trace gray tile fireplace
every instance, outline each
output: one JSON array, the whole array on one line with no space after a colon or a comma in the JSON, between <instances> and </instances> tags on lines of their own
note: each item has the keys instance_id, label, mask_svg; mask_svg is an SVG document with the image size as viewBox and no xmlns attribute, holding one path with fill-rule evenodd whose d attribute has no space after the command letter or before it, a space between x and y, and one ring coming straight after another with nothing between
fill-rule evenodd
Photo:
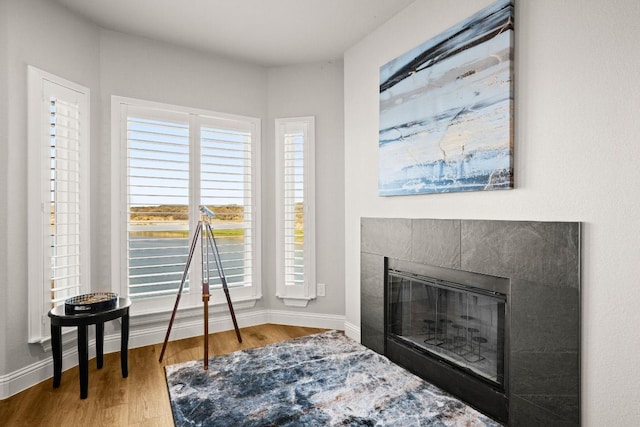
<instances>
[{"instance_id":1,"label":"gray tile fireplace","mask_svg":"<svg viewBox=\"0 0 640 427\"><path fill-rule=\"evenodd\" d=\"M580 223L511 221L373 218L362 218L361 223L361 335L362 343L503 423L513 426L567 426L580 424Z\"/></svg>"}]
</instances>

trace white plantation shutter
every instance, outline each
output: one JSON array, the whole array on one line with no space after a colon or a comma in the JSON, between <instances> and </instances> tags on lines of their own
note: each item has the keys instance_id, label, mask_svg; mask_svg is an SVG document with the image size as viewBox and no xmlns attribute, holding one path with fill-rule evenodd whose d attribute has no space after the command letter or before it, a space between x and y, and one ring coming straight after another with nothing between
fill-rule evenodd
<instances>
[{"instance_id":1,"label":"white plantation shutter","mask_svg":"<svg viewBox=\"0 0 640 427\"><path fill-rule=\"evenodd\" d=\"M241 299L251 306L261 294L259 279L259 200L259 186L255 178L258 174L260 120L240 116L216 115L201 110L118 97L112 97L114 147L112 164L115 176L113 200L113 275L120 278L120 292L137 300L136 307L143 312L151 313L166 309L168 297L173 300L182 280L195 228L201 218L199 207L205 205L216 214L212 224L228 285L234 290L231 295L235 303ZM201 237L195 248L182 295L182 307L188 307L201 304L201 257L202 241ZM214 304L224 302L218 273L211 255L209 276Z\"/></svg>"},{"instance_id":2,"label":"white plantation shutter","mask_svg":"<svg viewBox=\"0 0 640 427\"><path fill-rule=\"evenodd\" d=\"M126 119L127 135L127 161L128 165L127 184L128 203L127 208L127 236L128 294L131 299L175 294L180 284L189 250L189 169L190 161L189 116L184 114L158 114L139 112L132 108ZM186 281L184 290L189 290L189 282Z\"/></svg>"},{"instance_id":3,"label":"white plantation shutter","mask_svg":"<svg viewBox=\"0 0 640 427\"><path fill-rule=\"evenodd\" d=\"M300 129L292 129L283 135L283 173L284 199L283 203L284 225L284 277L285 285L300 285L304 283L304 202L304 131L301 126Z\"/></svg>"},{"instance_id":4,"label":"white plantation shutter","mask_svg":"<svg viewBox=\"0 0 640 427\"><path fill-rule=\"evenodd\" d=\"M29 182L28 211L29 279L29 342L40 342L49 335L47 312L52 308L63 303L67 298L90 291L89 183L89 89L29 66L28 70L29 130Z\"/></svg>"},{"instance_id":5,"label":"white plantation shutter","mask_svg":"<svg viewBox=\"0 0 640 427\"><path fill-rule=\"evenodd\" d=\"M304 118L276 119L277 169L277 249L277 272L278 278L277 295L284 299L286 305L305 306L309 300L316 297L315 270L315 233L314 160L314 117L302 117Z\"/></svg>"},{"instance_id":6,"label":"white plantation shutter","mask_svg":"<svg viewBox=\"0 0 640 427\"><path fill-rule=\"evenodd\" d=\"M218 120L211 118L202 118L203 124L200 128L200 174L201 204L206 205L217 214L213 224L224 271L229 287L242 286L252 283L253 259L253 213L254 209L252 148L254 128L250 123L232 120ZM215 286L221 285L214 263L210 263L210 275L213 279L210 283Z\"/></svg>"},{"instance_id":7,"label":"white plantation shutter","mask_svg":"<svg viewBox=\"0 0 640 427\"><path fill-rule=\"evenodd\" d=\"M80 119L79 104L70 103L52 96L50 100L50 212L50 251L49 255L51 294L51 307L61 303L68 298L81 293L80 230L81 213L80 194L81 179L80 148Z\"/></svg>"}]
</instances>

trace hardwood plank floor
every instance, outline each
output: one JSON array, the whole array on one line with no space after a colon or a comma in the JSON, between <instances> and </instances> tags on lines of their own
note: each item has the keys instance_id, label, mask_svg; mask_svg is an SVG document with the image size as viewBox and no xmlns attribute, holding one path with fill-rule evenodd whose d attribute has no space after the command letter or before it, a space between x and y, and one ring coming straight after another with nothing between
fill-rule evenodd
<instances>
[{"instance_id":1,"label":"hardwood plank floor","mask_svg":"<svg viewBox=\"0 0 640 427\"><path fill-rule=\"evenodd\" d=\"M0 401L0 426L173 426L173 422L163 366L203 358L203 337L197 337L169 342L162 363L157 362L163 344L152 345L129 350L129 378L121 378L119 352L105 354L103 368L97 371L95 359L89 360L89 382L88 399L79 399L79 379L78 368L74 367L63 372L60 388L53 389L51 378L5 400ZM324 331L324 329L309 328L283 325L266 324L241 329L243 344L238 343L234 330L209 335L209 356L224 354L243 349L257 347L276 342Z\"/></svg>"}]
</instances>

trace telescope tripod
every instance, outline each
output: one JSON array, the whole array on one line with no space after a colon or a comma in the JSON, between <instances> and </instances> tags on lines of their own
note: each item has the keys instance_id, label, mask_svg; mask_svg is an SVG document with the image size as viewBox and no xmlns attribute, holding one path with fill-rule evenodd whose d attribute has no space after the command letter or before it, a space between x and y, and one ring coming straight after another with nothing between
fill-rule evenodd
<instances>
[{"instance_id":1,"label":"telescope tripod","mask_svg":"<svg viewBox=\"0 0 640 427\"><path fill-rule=\"evenodd\" d=\"M210 297L209 286L209 249L211 250L226 299L233 323L237 338L239 343L243 343L238 326L228 288L219 253L211 225L208 218L213 217L213 213L205 207L201 205L202 218L198 223L192 239L188 257L186 263L181 282L177 292L176 299L158 362L162 362L164 354L180 300L189 269L197 244L198 238L201 238L202 283L202 297L204 312L204 369L208 370L208 305Z\"/></svg>"}]
</instances>

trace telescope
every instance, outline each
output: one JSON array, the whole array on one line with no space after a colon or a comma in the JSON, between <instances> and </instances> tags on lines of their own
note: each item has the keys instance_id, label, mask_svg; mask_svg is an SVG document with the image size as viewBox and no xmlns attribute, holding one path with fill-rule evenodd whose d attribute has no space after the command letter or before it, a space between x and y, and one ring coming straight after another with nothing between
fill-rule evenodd
<instances>
[{"instance_id":1,"label":"telescope","mask_svg":"<svg viewBox=\"0 0 640 427\"><path fill-rule=\"evenodd\" d=\"M209 208L204 205L200 205L200 209L199 207L201 213L211 219L212 219L215 217L215 213L210 210Z\"/></svg>"},{"instance_id":2,"label":"telescope","mask_svg":"<svg viewBox=\"0 0 640 427\"><path fill-rule=\"evenodd\" d=\"M218 250L210 220L215 217L215 213L204 205L200 205L201 219L198 223L193 236L188 257L186 263L181 282L177 292L175 303L158 362L162 362L165 351L174 320L176 315L183 288L188 275L189 267L194 254L198 238L202 236L201 245L202 289L202 299L204 306L204 369L208 370L208 325L209 321L208 310L208 304L210 296L209 287L209 254L211 249L218 273L227 302L239 344L243 342L240 334L228 288L227 282L222 265L222 261Z\"/></svg>"}]
</instances>

